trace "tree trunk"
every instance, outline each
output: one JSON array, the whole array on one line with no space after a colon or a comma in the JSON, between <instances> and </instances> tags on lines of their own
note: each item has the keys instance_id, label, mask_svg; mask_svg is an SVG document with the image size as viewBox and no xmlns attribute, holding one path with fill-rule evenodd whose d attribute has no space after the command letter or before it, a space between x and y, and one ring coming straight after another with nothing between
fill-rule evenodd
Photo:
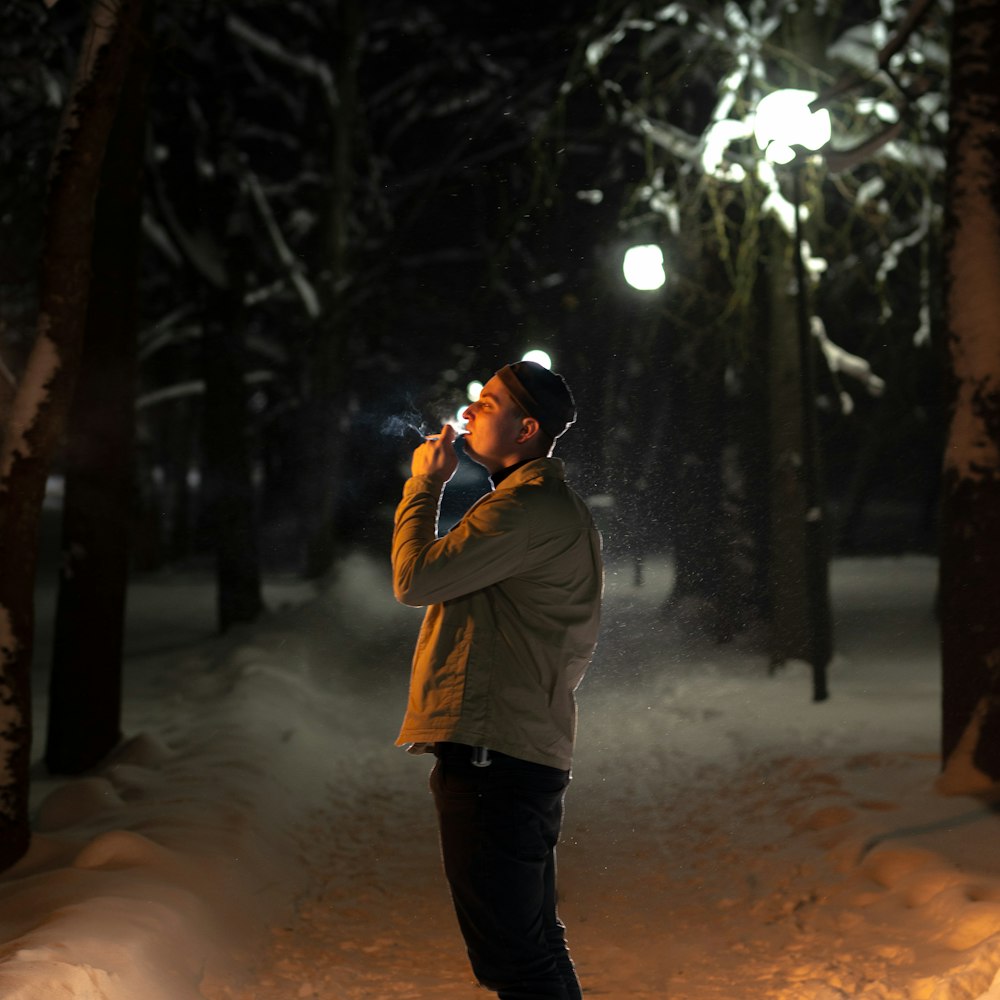
<instances>
[{"instance_id":1,"label":"tree trunk","mask_svg":"<svg viewBox=\"0 0 1000 1000\"><path fill-rule=\"evenodd\" d=\"M685 361L675 357L667 368L671 404L670 426L676 442L671 475L672 545L675 564L675 581L664 610L673 616L682 634L715 642L730 642L738 626L738 615L726 599L731 588L726 553L723 469L725 407L724 372L718 358L701 357Z\"/></svg>"},{"instance_id":2,"label":"tree trunk","mask_svg":"<svg viewBox=\"0 0 1000 1000\"><path fill-rule=\"evenodd\" d=\"M825 534L824 504L818 481L818 447L811 374L812 354L803 276L792 265L796 235L789 239L773 220L770 225L768 271L770 284L769 347L768 351L770 434L770 534L768 550L770 610L770 659L774 667L794 658L808 662L813 670L813 698L818 701L828 698L826 671L832 653Z\"/></svg>"},{"instance_id":3,"label":"tree trunk","mask_svg":"<svg viewBox=\"0 0 1000 1000\"><path fill-rule=\"evenodd\" d=\"M770 615L769 595L770 497L769 437L770 419L767 385L768 378L766 337L757 336L750 348L741 370L742 388L730 411L731 424L735 432L735 533L730 557L733 563L734 603L739 608L747 628L756 637L762 649L765 638L762 630Z\"/></svg>"},{"instance_id":4,"label":"tree trunk","mask_svg":"<svg viewBox=\"0 0 1000 1000\"><path fill-rule=\"evenodd\" d=\"M948 193L946 207L946 294L950 369L955 395L944 460L940 579L942 674L942 753L945 764L942 787L951 792L972 792L1000 782L1000 532L1000 286L997 281L997 264L1000 259L1000 109L1000 64L995 57L1000 45L1000 4L995 0L957 0L953 20Z\"/></svg>"},{"instance_id":5,"label":"tree trunk","mask_svg":"<svg viewBox=\"0 0 1000 1000\"><path fill-rule=\"evenodd\" d=\"M201 419L202 485L205 517L212 533L216 567L218 625L223 632L235 624L253 622L263 610L256 503L248 438L248 411L245 381L246 361L246 277L252 270L250 216L244 160L233 139L236 117L242 112L229 96L219 91L205 105L204 155L215 165L211 178L196 177L195 205L197 218L201 251L215 262L212 275L205 274L205 299L201 358L205 387ZM220 55L235 58L225 24L225 5L217 5L206 29L214 34Z\"/></svg>"},{"instance_id":6,"label":"tree trunk","mask_svg":"<svg viewBox=\"0 0 1000 1000\"><path fill-rule=\"evenodd\" d=\"M356 134L359 102L357 84L363 29L361 8L357 0L338 0L331 11L330 40L338 103L328 108L332 135L330 155L331 184L326 223L327 270L325 316L311 354L311 371L307 374L305 395L309 403L303 408L301 425L304 481L298 494L306 501L303 509L306 532L305 576L319 579L330 570L337 551L337 510L340 502L348 420L350 338L343 301L348 254L350 213L355 181Z\"/></svg>"},{"instance_id":7,"label":"tree trunk","mask_svg":"<svg viewBox=\"0 0 1000 1000\"><path fill-rule=\"evenodd\" d=\"M140 0L93 4L76 82L54 156L39 293L39 314L36 340L14 399L0 454L0 551L5 555L0 571L0 757L5 765L0 776L0 867L8 867L24 854L29 843L28 784L31 738L30 678L34 625L33 591L38 549L38 527L47 474L65 422L76 379L85 328L95 205L105 148L113 123L141 6Z\"/></svg>"},{"instance_id":8,"label":"tree trunk","mask_svg":"<svg viewBox=\"0 0 1000 1000\"><path fill-rule=\"evenodd\" d=\"M148 35L152 19L152 3L144 5L142 35L135 47L106 154L97 204L87 325L79 377L70 412L63 519L62 560L55 626L45 762L54 773L79 773L97 764L120 740L121 676L132 491L132 461L135 415L138 259L141 239L142 185L145 132L145 95L150 63Z\"/></svg>"},{"instance_id":9,"label":"tree trunk","mask_svg":"<svg viewBox=\"0 0 1000 1000\"><path fill-rule=\"evenodd\" d=\"M207 310L204 347L205 394L203 416L204 488L208 519L213 530L216 558L218 624L223 632L232 625L256 620L263 608L254 492L247 438L247 412L241 295L242 283L234 281L235 287L212 293Z\"/></svg>"}]
</instances>

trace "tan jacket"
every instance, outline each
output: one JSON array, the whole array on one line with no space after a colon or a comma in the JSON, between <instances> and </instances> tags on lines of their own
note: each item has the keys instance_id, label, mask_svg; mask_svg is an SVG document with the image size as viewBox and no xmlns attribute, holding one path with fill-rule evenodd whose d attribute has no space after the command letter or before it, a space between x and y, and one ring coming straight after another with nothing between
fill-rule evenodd
<instances>
[{"instance_id":1,"label":"tan jacket","mask_svg":"<svg viewBox=\"0 0 1000 1000\"><path fill-rule=\"evenodd\" d=\"M575 692L596 646L603 581L600 538L585 504L565 483L563 464L559 459L541 458L515 469L495 490L477 501L448 534L435 538L441 487L426 476L407 480L396 515L392 551L394 591L398 601L411 606L428 606L413 658L408 706L397 744L449 741L485 746L522 759L564 769L570 768L576 723Z\"/></svg>"}]
</instances>

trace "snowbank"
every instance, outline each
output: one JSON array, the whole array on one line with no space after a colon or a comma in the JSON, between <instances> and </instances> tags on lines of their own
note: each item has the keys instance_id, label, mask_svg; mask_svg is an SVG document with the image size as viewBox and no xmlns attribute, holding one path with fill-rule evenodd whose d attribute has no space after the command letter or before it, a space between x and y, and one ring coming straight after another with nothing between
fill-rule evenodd
<instances>
[{"instance_id":1,"label":"snowbank","mask_svg":"<svg viewBox=\"0 0 1000 1000\"><path fill-rule=\"evenodd\" d=\"M282 629L292 616L287 611L259 627L223 640L207 638L187 653L140 657L129 665L131 685L140 695L126 714L149 727L131 738L96 773L60 783L40 777L41 789L54 786L37 807L31 851L0 880L0 997L22 1000L47 1000L60 996L116 1000L195 1000L207 968L224 969L231 954L246 962L245 946L290 908L306 874L293 838L311 801L322 798L328 776L320 763L343 751L346 727L330 727L338 711L331 688L309 680L308 651L300 636ZM169 598L176 583L149 590L137 611L143 631L132 639L141 646L165 641L164 621L186 612ZM210 621L211 592L204 582L189 585ZM153 621L162 632L144 626Z\"/></svg>"}]
</instances>

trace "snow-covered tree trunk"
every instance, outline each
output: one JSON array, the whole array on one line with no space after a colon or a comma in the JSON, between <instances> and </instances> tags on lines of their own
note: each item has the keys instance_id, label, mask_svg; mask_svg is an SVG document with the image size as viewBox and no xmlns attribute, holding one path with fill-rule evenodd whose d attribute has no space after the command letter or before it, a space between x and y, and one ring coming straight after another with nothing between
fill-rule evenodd
<instances>
[{"instance_id":1,"label":"snow-covered tree trunk","mask_svg":"<svg viewBox=\"0 0 1000 1000\"><path fill-rule=\"evenodd\" d=\"M111 130L135 32L141 0L103 0L92 5L75 86L54 154L39 294L39 311L36 339L10 411L0 454L0 669L0 867L7 867L24 854L29 842L28 807L28 775L31 741L30 675L34 626L33 598L39 518L50 464L61 434L74 389L85 328L95 204L106 143Z\"/></svg>"},{"instance_id":2,"label":"snow-covered tree trunk","mask_svg":"<svg viewBox=\"0 0 1000 1000\"><path fill-rule=\"evenodd\" d=\"M152 21L152 1L147 0L143 14L143 31L135 47L105 158L97 207L85 343L67 431L62 536L62 561L55 625L45 761L52 773L79 773L97 764L120 740L122 654L133 488L133 443L135 423L138 261L141 241L146 94L150 63L148 31Z\"/></svg>"},{"instance_id":3,"label":"snow-covered tree trunk","mask_svg":"<svg viewBox=\"0 0 1000 1000\"><path fill-rule=\"evenodd\" d=\"M946 214L947 248L946 288L949 356L955 397L944 459L940 589L943 697L942 704L942 750L945 766L941 787L954 792L974 791L1000 782L1000 59L1000 2L996 0L956 0L953 22L949 178Z\"/></svg>"}]
</instances>

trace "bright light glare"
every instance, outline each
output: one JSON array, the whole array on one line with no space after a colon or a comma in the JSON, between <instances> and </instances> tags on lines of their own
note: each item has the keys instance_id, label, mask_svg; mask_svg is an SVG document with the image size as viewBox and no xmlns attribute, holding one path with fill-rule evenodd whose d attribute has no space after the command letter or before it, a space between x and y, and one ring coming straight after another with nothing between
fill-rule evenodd
<instances>
[{"instance_id":1,"label":"bright light glare","mask_svg":"<svg viewBox=\"0 0 1000 1000\"><path fill-rule=\"evenodd\" d=\"M792 145L798 145L811 150L817 150L827 143L831 136L831 122L828 109L811 112L808 105L818 96L814 91L791 89L783 89L768 94L758 103L754 123L754 133L757 143L769 161L781 164L790 162L796 157Z\"/></svg>"},{"instance_id":2,"label":"bright light glare","mask_svg":"<svg viewBox=\"0 0 1000 1000\"><path fill-rule=\"evenodd\" d=\"M551 358L545 351L534 349L527 352L523 355L522 360L535 362L545 368L551 370L552 364Z\"/></svg>"},{"instance_id":3,"label":"bright light glare","mask_svg":"<svg viewBox=\"0 0 1000 1000\"><path fill-rule=\"evenodd\" d=\"M475 380L469 383L467 387L467 396L470 401L474 402L478 400L483 389L483 383Z\"/></svg>"},{"instance_id":4,"label":"bright light glare","mask_svg":"<svg viewBox=\"0 0 1000 1000\"><path fill-rule=\"evenodd\" d=\"M638 290L651 291L659 289L665 282L664 260L661 248L655 245L637 245L629 248L625 253L623 261L623 274L629 285Z\"/></svg>"}]
</instances>

